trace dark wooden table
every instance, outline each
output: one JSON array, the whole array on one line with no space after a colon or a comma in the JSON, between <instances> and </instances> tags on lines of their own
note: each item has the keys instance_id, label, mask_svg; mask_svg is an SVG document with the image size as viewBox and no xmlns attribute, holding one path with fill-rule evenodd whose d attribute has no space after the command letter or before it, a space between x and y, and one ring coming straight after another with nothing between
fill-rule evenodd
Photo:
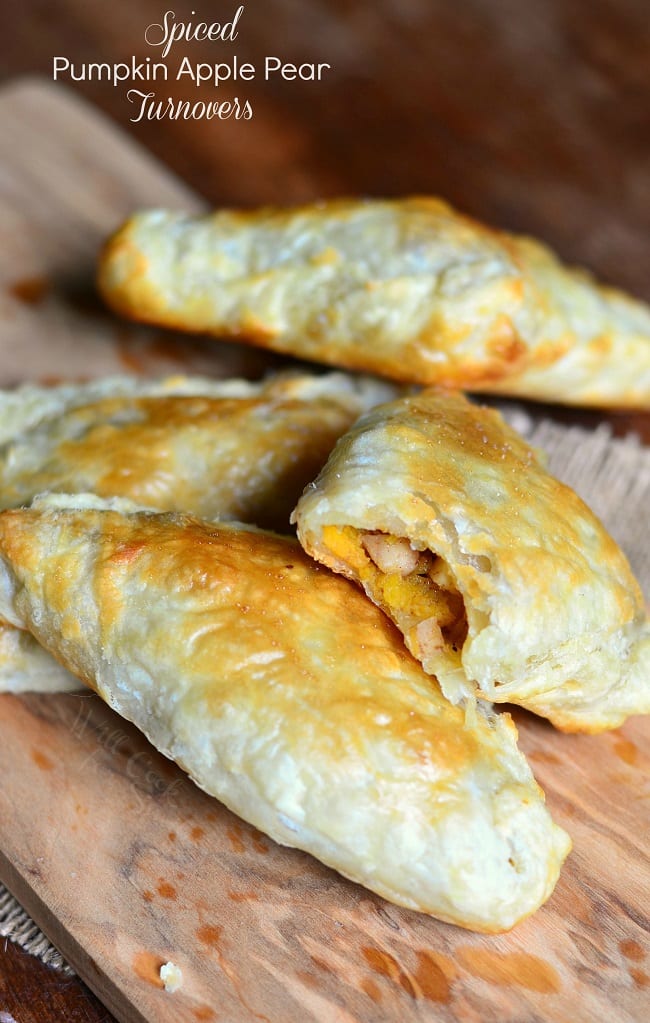
<instances>
[{"instance_id":1,"label":"dark wooden table","mask_svg":"<svg viewBox=\"0 0 650 1023\"><path fill-rule=\"evenodd\" d=\"M137 119L141 99L127 100L128 86L103 80L74 80L69 69L59 76L105 112L212 203L250 205L266 202L285 203L341 194L392 195L419 192L440 194L471 214L505 228L531 233L548 241L566 260L586 265L602 277L650 301L650 25L646 0L377 0L373 4L343 0L247 0L235 26L235 40L178 40L166 57L169 81L143 82L137 87L162 99L251 103L251 119ZM68 58L78 78L94 62L163 62L154 27L169 9L168 25L218 21L231 22L239 3L180 0L167 5L147 0L27 0L4 6L0 54L1 80L32 72L53 76L53 57ZM79 981L63 978L10 944L0 944L0 1018L25 1023L110 1020L110 1016ZM232 64L234 57L259 69L255 80L197 84L188 76L174 80L182 61ZM285 65L324 65L318 81L273 70L265 80L265 58L278 58ZM650 414L609 416L618 434L633 429L650 443ZM579 419L592 423L603 417L583 413Z\"/></svg>"}]
</instances>

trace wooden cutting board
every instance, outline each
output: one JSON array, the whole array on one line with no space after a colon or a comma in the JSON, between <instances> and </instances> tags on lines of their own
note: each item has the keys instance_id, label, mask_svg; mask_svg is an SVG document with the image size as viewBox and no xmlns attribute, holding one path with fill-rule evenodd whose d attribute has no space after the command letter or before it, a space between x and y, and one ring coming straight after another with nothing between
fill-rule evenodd
<instances>
[{"instance_id":1,"label":"wooden cutting board","mask_svg":"<svg viewBox=\"0 0 650 1023\"><path fill-rule=\"evenodd\" d=\"M405 1023L422 1020L515 1023L530 1021L638 1021L650 1015L650 953L647 916L650 897L649 722L640 718L602 737L563 736L532 716L517 714L520 736L556 820L571 833L575 847L550 902L507 936L482 937L393 906L297 852L280 848L201 792L94 695L0 696L0 876L118 1019L125 1021L266 1021L270 1023ZM143 205L198 206L199 201L99 115L57 86L25 81L0 92L0 135L6 155L0 177L0 384L45 377L90 376L119 371L158 373L184 369L219 375L258 374L269 361L266 356L120 324L101 309L92 290L93 265L102 240L132 208ZM173 993L163 989L158 970L169 961L182 970L183 985Z\"/></svg>"}]
</instances>

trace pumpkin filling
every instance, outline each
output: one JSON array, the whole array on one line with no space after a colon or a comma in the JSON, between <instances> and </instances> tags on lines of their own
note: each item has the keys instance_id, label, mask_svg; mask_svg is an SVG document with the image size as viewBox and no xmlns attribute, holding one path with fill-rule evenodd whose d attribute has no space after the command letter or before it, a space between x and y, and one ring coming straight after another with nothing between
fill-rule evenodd
<instances>
[{"instance_id":1,"label":"pumpkin filling","mask_svg":"<svg viewBox=\"0 0 650 1023\"><path fill-rule=\"evenodd\" d=\"M334 556L350 569L369 595L395 622L403 633L410 650L430 670L429 661L444 652L445 659L460 666L460 651L467 636L468 626L464 602L446 562L432 551L414 549L408 539L377 531L365 532L350 526L324 526L323 541Z\"/></svg>"}]
</instances>

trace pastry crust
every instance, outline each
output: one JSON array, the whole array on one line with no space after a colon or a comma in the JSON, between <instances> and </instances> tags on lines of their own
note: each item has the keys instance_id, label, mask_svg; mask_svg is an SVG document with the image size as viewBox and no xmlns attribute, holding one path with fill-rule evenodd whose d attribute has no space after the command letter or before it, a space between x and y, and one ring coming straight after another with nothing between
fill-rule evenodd
<instances>
[{"instance_id":1,"label":"pastry crust","mask_svg":"<svg viewBox=\"0 0 650 1023\"><path fill-rule=\"evenodd\" d=\"M439 681L450 700L476 695L491 701L516 703L544 716L563 730L594 732L619 726L629 714L650 712L650 634L642 597L626 558L598 520L574 492L547 473L534 451L492 409L476 406L461 395L430 389L371 410L339 441L317 481L305 490L294 515L301 543L314 558L357 581L400 627L410 650Z\"/></svg>"},{"instance_id":2,"label":"pastry crust","mask_svg":"<svg viewBox=\"0 0 650 1023\"><path fill-rule=\"evenodd\" d=\"M122 496L159 510L185 510L209 518L235 518L287 531L291 511L302 490L323 464L335 441L363 411L394 393L394 387L371 379L333 372L322 376L295 374L276 374L260 384L241 380L218 381L197 377L175 376L154 381L122 376L80 384L45 387L29 385L0 394L0 509L28 504L37 493L90 491L105 497ZM0 690L62 691L79 685L27 635L12 635L12 629L0 625Z\"/></svg>"},{"instance_id":3,"label":"pastry crust","mask_svg":"<svg viewBox=\"0 0 650 1023\"><path fill-rule=\"evenodd\" d=\"M40 645L29 632L0 623L0 693L5 692L20 693L26 692L59 693L84 689L83 683L69 672L45 650Z\"/></svg>"},{"instance_id":4,"label":"pastry crust","mask_svg":"<svg viewBox=\"0 0 650 1023\"><path fill-rule=\"evenodd\" d=\"M0 508L28 504L36 494L46 492L91 492L105 497L122 496L157 510L185 510L207 518L230 518L287 531L290 513L304 487L323 465L336 439L367 409L390 396L394 389L377 381L337 372L319 376L308 374L280 374L258 384L241 380L215 381L202 378L174 377L159 381L135 381L115 377L79 387L25 388L18 392L0 392L0 436L6 436L13 421L13 433L0 448Z\"/></svg>"},{"instance_id":5,"label":"pastry crust","mask_svg":"<svg viewBox=\"0 0 650 1023\"><path fill-rule=\"evenodd\" d=\"M27 629L121 714L140 727L159 750L179 763L202 788L279 842L305 850L388 899L466 927L487 931L505 930L539 906L550 893L571 842L553 823L525 760L516 747L516 731L508 716L479 712L469 721L461 708L452 706L406 650L390 621L350 583L313 563L294 540L232 524L211 525L186 516L133 511L125 502L58 495L0 515L0 614Z\"/></svg>"},{"instance_id":6,"label":"pastry crust","mask_svg":"<svg viewBox=\"0 0 650 1023\"><path fill-rule=\"evenodd\" d=\"M492 230L460 214L438 199L418 197L391 201L335 201L292 209L227 210L201 217L152 210L132 217L107 244L99 265L99 286L107 302L119 313L137 320L225 337L327 363L426 385L434 384L581 405L650 408L650 308L591 279L586 273L565 268L545 246L531 239Z\"/></svg>"}]
</instances>

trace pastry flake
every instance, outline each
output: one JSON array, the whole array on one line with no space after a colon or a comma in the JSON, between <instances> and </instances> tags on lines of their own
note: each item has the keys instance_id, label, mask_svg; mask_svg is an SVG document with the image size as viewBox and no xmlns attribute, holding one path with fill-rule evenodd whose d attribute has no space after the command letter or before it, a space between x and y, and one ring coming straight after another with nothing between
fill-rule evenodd
<instances>
[{"instance_id":1,"label":"pastry flake","mask_svg":"<svg viewBox=\"0 0 650 1023\"><path fill-rule=\"evenodd\" d=\"M199 217L158 210L135 214L108 242L99 265L99 287L109 305L120 314L136 320L238 340L303 358L423 385L435 385L579 405L650 408L650 308L614 289L600 286L585 273L564 267L547 247L533 240L490 229L462 215L438 199L418 197L389 201L332 201L297 208L224 211Z\"/></svg>"},{"instance_id":2,"label":"pastry flake","mask_svg":"<svg viewBox=\"0 0 650 1023\"><path fill-rule=\"evenodd\" d=\"M295 540L233 524L209 524L187 516L139 511L94 497L57 495L0 515L0 613L34 636L121 714L139 727L162 753L178 762L201 787L278 842L308 851L346 876L397 903L476 930L492 932L509 928L548 898L571 842L553 823L526 762L516 747L516 731L508 716L480 710L470 722L461 707L453 707L407 651L392 623L352 584L311 561Z\"/></svg>"},{"instance_id":3,"label":"pastry flake","mask_svg":"<svg viewBox=\"0 0 650 1023\"><path fill-rule=\"evenodd\" d=\"M628 715L650 711L650 634L640 589L621 550L578 496L545 470L536 452L491 409L475 405L459 394L431 389L372 409L338 442L319 478L305 490L294 515L301 543L313 557L356 581L399 627L410 650L439 681L449 699L481 697L490 701L515 703L544 716L562 730L594 732L619 726Z\"/></svg>"}]
</instances>

